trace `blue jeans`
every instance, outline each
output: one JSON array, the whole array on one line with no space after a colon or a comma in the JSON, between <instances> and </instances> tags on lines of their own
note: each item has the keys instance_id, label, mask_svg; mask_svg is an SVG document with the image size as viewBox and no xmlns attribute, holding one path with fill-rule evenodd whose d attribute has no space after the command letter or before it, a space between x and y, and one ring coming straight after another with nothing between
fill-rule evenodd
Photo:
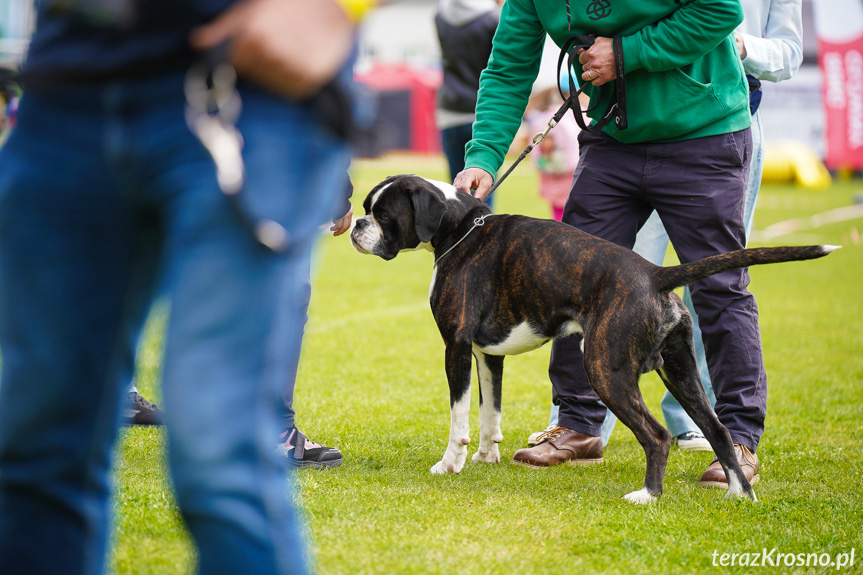
<instances>
[{"instance_id":1,"label":"blue jeans","mask_svg":"<svg viewBox=\"0 0 863 575\"><path fill-rule=\"evenodd\" d=\"M197 546L199 570L204 573L305 573L305 549L286 479L285 459L275 452L284 385L292 369L289 350L297 345L299 313L310 243L333 209L334 193L344 189L348 148L320 126L307 106L289 104L246 85L240 87L244 110L237 125L244 137L245 185L241 198L249 213L279 221L290 234L291 248L277 255L255 242L217 186L213 160L184 124L183 74L179 72L149 78L30 92L22 100L18 124L0 155L0 346L3 356L0 392L0 574L103 573L111 513L109 472L137 340L158 283L171 302L162 371L170 470L180 511Z\"/></svg>"},{"instance_id":2,"label":"blue jeans","mask_svg":"<svg viewBox=\"0 0 863 575\"><path fill-rule=\"evenodd\" d=\"M304 267L303 280L299 296L295 303L297 307L295 312L300 319L295 326L297 337L291 348L286 351L291 368L284 386L283 395L282 426L282 431L289 432L295 425L294 393L297 379L303 338L306 325L308 321L308 309L310 304L311 292L311 254L308 254Z\"/></svg>"},{"instance_id":3,"label":"blue jeans","mask_svg":"<svg viewBox=\"0 0 863 575\"><path fill-rule=\"evenodd\" d=\"M752 116L752 147L753 151L750 165L749 178L745 194L744 219L747 241L750 235L754 219L754 210L761 182L764 153L760 110ZM657 265L663 264L669 241L668 234L655 210L638 233L633 250L649 261ZM666 390L661 401L661 405L666 427L674 437L690 432L701 432L676 399ZM694 320L694 346L701 381L711 405L715 405L716 399L707 365L704 346L689 288L685 287L683 300ZM607 445L617 419L609 410L603 422L601 434L603 445Z\"/></svg>"}]
</instances>

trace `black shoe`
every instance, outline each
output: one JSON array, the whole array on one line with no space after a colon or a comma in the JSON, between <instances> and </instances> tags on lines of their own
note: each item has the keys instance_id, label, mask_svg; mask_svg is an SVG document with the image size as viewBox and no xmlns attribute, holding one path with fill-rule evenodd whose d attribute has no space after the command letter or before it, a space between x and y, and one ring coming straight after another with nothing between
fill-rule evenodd
<instances>
[{"instance_id":1,"label":"black shoe","mask_svg":"<svg viewBox=\"0 0 863 575\"><path fill-rule=\"evenodd\" d=\"M279 444L279 448L288 460L291 467L333 468L339 466L343 460L342 454L338 449L325 446L315 443L306 438L296 427L282 435L285 442ZM287 435L287 439L283 437Z\"/></svg>"},{"instance_id":2,"label":"black shoe","mask_svg":"<svg viewBox=\"0 0 863 575\"><path fill-rule=\"evenodd\" d=\"M136 425L145 426L162 425L164 420L164 413L157 405L146 400L135 391L130 391L128 395L129 404L124 413L126 421L126 425Z\"/></svg>"}]
</instances>

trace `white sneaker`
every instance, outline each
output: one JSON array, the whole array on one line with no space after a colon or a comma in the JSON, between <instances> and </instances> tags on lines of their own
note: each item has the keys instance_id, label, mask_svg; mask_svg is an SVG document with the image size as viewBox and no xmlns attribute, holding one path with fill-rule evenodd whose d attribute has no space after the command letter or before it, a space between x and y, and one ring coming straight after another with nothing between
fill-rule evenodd
<instances>
[{"instance_id":1,"label":"white sneaker","mask_svg":"<svg viewBox=\"0 0 863 575\"><path fill-rule=\"evenodd\" d=\"M696 431L694 432L688 432L677 436L672 440L672 444L676 444L681 451L712 451L712 447L701 432Z\"/></svg>"}]
</instances>

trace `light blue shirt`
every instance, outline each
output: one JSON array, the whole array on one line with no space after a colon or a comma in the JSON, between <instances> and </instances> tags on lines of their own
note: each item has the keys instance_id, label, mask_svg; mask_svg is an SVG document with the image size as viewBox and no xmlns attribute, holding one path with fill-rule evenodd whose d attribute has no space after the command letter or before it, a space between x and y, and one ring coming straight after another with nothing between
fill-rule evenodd
<instances>
[{"instance_id":1,"label":"light blue shirt","mask_svg":"<svg viewBox=\"0 0 863 575\"><path fill-rule=\"evenodd\" d=\"M803 59L802 42L802 0L741 0L745 18L742 23L736 30L742 34L747 55L742 61L746 72L761 80L776 82L789 79L796 74Z\"/></svg>"}]
</instances>

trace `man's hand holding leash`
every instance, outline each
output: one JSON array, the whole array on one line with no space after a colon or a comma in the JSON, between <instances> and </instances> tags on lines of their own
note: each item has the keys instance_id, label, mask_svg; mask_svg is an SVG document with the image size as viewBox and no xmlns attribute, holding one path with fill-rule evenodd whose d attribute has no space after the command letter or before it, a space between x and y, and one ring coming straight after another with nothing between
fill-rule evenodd
<instances>
[{"instance_id":1,"label":"man's hand holding leash","mask_svg":"<svg viewBox=\"0 0 863 575\"><path fill-rule=\"evenodd\" d=\"M581 75L581 79L586 82L590 82L593 86L600 86L614 80L617 76L615 66L615 62L611 38L597 37L591 47L586 50L583 49L578 51L580 62L584 71Z\"/></svg>"}]
</instances>

